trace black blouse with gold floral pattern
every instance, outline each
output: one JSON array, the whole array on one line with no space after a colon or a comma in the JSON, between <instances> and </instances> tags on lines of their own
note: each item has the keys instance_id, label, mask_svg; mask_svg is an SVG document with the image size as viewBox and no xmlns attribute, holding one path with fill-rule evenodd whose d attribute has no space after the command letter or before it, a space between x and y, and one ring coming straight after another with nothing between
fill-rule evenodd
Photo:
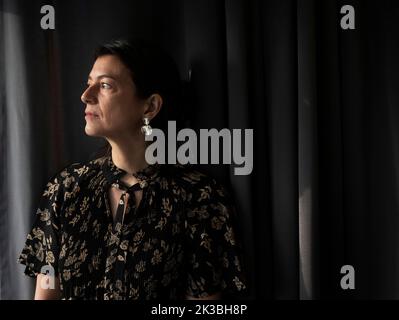
<instances>
[{"instance_id":1,"label":"black blouse with gold floral pattern","mask_svg":"<svg viewBox=\"0 0 399 320\"><path fill-rule=\"evenodd\" d=\"M124 220L115 226L109 204L108 191L112 184L118 181L127 172L115 166L110 155L83 163L74 163L53 176L47 185L42 196L34 224L18 261L26 265L25 274L34 277L50 266L60 278L61 295L63 299L183 299L188 296L203 297L219 292L236 293L246 292L246 287L241 264L240 247L234 233L234 213L224 189L211 178L186 166L176 165L151 165L136 175L143 192L142 199L136 209L133 204L127 206Z\"/></svg>"}]
</instances>

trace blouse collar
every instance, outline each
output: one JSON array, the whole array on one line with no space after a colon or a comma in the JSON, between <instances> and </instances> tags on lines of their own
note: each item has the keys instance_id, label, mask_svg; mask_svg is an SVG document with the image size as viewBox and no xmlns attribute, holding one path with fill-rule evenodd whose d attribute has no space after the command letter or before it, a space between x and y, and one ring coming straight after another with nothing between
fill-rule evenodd
<instances>
[{"instance_id":1,"label":"blouse collar","mask_svg":"<svg viewBox=\"0 0 399 320\"><path fill-rule=\"evenodd\" d=\"M128 174L126 171L116 166L113 161L111 154L105 157L103 164L101 168L105 177L110 185L119 181L124 175ZM137 172L132 174L138 181L138 182L142 188L146 187L150 181L156 177L159 171L159 164L152 164L154 165L149 165L145 168Z\"/></svg>"}]
</instances>

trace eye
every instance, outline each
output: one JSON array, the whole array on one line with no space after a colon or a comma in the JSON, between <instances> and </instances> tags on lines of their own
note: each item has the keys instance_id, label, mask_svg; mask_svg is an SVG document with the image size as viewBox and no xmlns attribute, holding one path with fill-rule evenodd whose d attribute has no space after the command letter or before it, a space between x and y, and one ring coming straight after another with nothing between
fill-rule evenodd
<instances>
[{"instance_id":1,"label":"eye","mask_svg":"<svg viewBox=\"0 0 399 320\"><path fill-rule=\"evenodd\" d=\"M112 88L111 85L110 85L107 83L102 82L101 84L101 88L106 89L111 89Z\"/></svg>"}]
</instances>

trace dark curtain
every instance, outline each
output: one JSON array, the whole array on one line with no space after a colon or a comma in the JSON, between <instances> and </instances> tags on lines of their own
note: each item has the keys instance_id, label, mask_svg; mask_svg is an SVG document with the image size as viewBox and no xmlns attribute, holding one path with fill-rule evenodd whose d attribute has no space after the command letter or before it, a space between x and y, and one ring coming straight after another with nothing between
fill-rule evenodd
<instances>
[{"instance_id":1,"label":"dark curtain","mask_svg":"<svg viewBox=\"0 0 399 320\"><path fill-rule=\"evenodd\" d=\"M398 54L398 30L399 4L394 1L352 1L357 10L357 24L356 31L347 32L339 29L332 23L338 20L330 12L338 12L344 1L317 3L317 22L319 27L317 34L317 105L319 174L318 179L319 201L320 293L325 298L360 298L395 299L399 298L398 257L398 147L398 92L397 88ZM344 292L337 285L340 275L337 271L344 264L354 265L356 272L356 290Z\"/></svg>"},{"instance_id":2,"label":"dark curtain","mask_svg":"<svg viewBox=\"0 0 399 320\"><path fill-rule=\"evenodd\" d=\"M239 212L239 233L243 244L251 298L266 299L330 299L399 298L399 275L396 266L399 261L398 235L399 147L398 105L399 93L396 89L399 49L399 5L398 1L282 0L128 1L114 0L28 1L0 0L0 165L0 299L26 299L32 296L33 282L25 278L16 260L32 222L39 197L48 179L65 165L86 160L102 145L102 140L86 136L84 132L84 107L80 100L92 62L93 49L100 43L119 36L136 36L152 40L167 50L177 62L183 79L189 82L190 92L183 111L187 126L194 128L254 128L254 169L250 176L236 176L228 165L211 165L202 167L231 189ZM54 5L56 15L56 30L40 29L40 7L46 4ZM355 8L356 30L340 29L340 7L348 4ZM355 269L356 290L343 290L340 286L342 265L352 265Z\"/></svg>"}]
</instances>

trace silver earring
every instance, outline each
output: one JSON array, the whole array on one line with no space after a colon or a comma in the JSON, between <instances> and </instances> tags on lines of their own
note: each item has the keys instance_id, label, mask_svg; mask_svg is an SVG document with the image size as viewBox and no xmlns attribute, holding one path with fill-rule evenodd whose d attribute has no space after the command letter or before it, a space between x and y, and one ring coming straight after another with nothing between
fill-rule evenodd
<instances>
[{"instance_id":1,"label":"silver earring","mask_svg":"<svg viewBox=\"0 0 399 320\"><path fill-rule=\"evenodd\" d=\"M141 128L141 131L144 135L148 136L152 134L152 128L149 124L149 118L145 117L143 118L144 124Z\"/></svg>"}]
</instances>

